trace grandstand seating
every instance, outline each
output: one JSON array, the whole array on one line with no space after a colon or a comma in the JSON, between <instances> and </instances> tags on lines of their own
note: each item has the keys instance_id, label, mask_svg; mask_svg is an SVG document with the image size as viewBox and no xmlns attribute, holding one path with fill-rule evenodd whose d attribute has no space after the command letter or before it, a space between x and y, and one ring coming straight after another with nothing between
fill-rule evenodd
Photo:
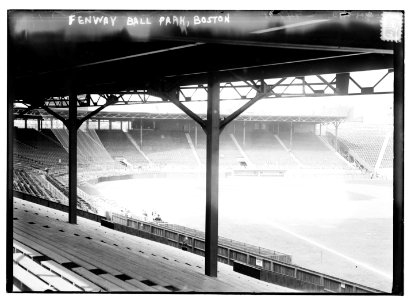
<instances>
[{"instance_id":1,"label":"grandstand seating","mask_svg":"<svg viewBox=\"0 0 411 300\"><path fill-rule=\"evenodd\" d=\"M109 153L114 159L119 158L124 158L130 163L136 166L146 165L148 162L131 143L122 131L118 131L112 130L113 131L101 130L95 130L102 143Z\"/></svg>"},{"instance_id":2,"label":"grandstand seating","mask_svg":"<svg viewBox=\"0 0 411 300\"><path fill-rule=\"evenodd\" d=\"M368 125L356 123L343 123L339 126L338 133L338 140L341 142L368 164L371 169L375 167L376 163L384 141L385 137L390 130L392 130L392 126L388 125L378 125L368 124ZM392 149L393 141L391 137L381 166L387 168L392 166L392 156L393 158Z\"/></svg>"},{"instance_id":3,"label":"grandstand seating","mask_svg":"<svg viewBox=\"0 0 411 300\"><path fill-rule=\"evenodd\" d=\"M20 245L24 245L25 249L18 251L19 257L24 257L26 262L31 259L30 265L39 264L36 268L41 267L52 273L51 277L56 275L54 279L39 277L44 283L46 279L57 282L59 277L64 277L68 283L67 277L74 278L81 283L68 288L73 290L82 289L85 285L90 289L99 288L103 291L188 292L292 292L295 291L260 281L256 279L233 272L232 267L223 264L219 264L218 278L211 278L203 275L204 258L175 248L118 232L102 227L97 223L82 218L78 218L78 225L70 225L59 220L66 219L68 214L14 198L14 238ZM52 288L58 290L60 285L56 283ZM20 276L15 270L14 276ZM39 290L45 290L43 285Z\"/></svg>"},{"instance_id":4,"label":"grandstand seating","mask_svg":"<svg viewBox=\"0 0 411 300\"><path fill-rule=\"evenodd\" d=\"M193 168L197 165L195 158L191 150L186 137L184 133L179 131L143 130L143 142L141 149L153 163L162 166L167 166ZM128 132L136 141L140 141L140 130L130 131Z\"/></svg>"},{"instance_id":5,"label":"grandstand seating","mask_svg":"<svg viewBox=\"0 0 411 300\"><path fill-rule=\"evenodd\" d=\"M238 150L235 145L230 136L230 131L225 129L221 134L220 137L219 151L220 157L220 164L221 168L228 169L236 168L240 167L239 161L244 160L244 158ZM196 150L202 164L205 165L206 163L206 134L201 130L197 130L197 144L194 143L195 150ZM190 135L193 141L195 141L195 134L191 131Z\"/></svg>"},{"instance_id":6,"label":"grandstand seating","mask_svg":"<svg viewBox=\"0 0 411 300\"><path fill-rule=\"evenodd\" d=\"M248 134L245 145L241 145L251 161L255 165L262 167L284 169L294 168L298 167L297 163L292 159L288 152L285 151L275 138L273 134L266 130L257 130ZM237 140L241 142L242 138L241 133L237 133L236 136Z\"/></svg>"},{"instance_id":7,"label":"grandstand seating","mask_svg":"<svg viewBox=\"0 0 411 300\"><path fill-rule=\"evenodd\" d=\"M307 168L332 169L338 168L341 169L345 169L349 166L345 162L340 160L336 155L336 153L328 148L320 141L318 137L311 133L294 133L292 142L291 151L302 164ZM289 140L290 139L286 140L286 144L289 144Z\"/></svg>"},{"instance_id":8,"label":"grandstand seating","mask_svg":"<svg viewBox=\"0 0 411 300\"><path fill-rule=\"evenodd\" d=\"M14 189L20 191L24 193L30 194L44 199L53 201L57 202L58 200L54 198L50 191L40 182L38 178L39 174L35 175L30 173L28 173L24 170L14 170L14 174L13 183Z\"/></svg>"},{"instance_id":9,"label":"grandstand seating","mask_svg":"<svg viewBox=\"0 0 411 300\"><path fill-rule=\"evenodd\" d=\"M60 144L55 140L50 137L50 133L44 134L40 132L33 129L23 129L15 128L16 149L15 153L19 154L23 153L25 157L30 158L34 161L38 163L39 166L50 167L55 167L60 164L65 166L68 162L68 154Z\"/></svg>"},{"instance_id":10,"label":"grandstand seating","mask_svg":"<svg viewBox=\"0 0 411 300\"><path fill-rule=\"evenodd\" d=\"M390 139L389 139L387 147L382 160L380 168L393 168L393 156L394 158L393 151L393 135L391 135Z\"/></svg>"},{"instance_id":11,"label":"grandstand seating","mask_svg":"<svg viewBox=\"0 0 411 300\"><path fill-rule=\"evenodd\" d=\"M155 168L190 169L198 168L198 164L193 151L197 152L200 162L205 166L206 158L206 136L202 130L198 130L196 140L193 132L189 132L195 148L191 148L185 133L176 131L144 130L142 150L152 163L149 163L130 141L123 131L117 130L91 130L84 132L80 130L78 141L79 148L78 175L79 183L102 176L123 175ZM68 179L67 152L62 145L67 143L67 132L62 129L47 129L40 132L33 129L22 129L16 128L14 159L15 170L24 171L15 173L15 178L13 184L16 190L49 200L64 203L67 199L56 196L39 180L37 172L48 173L47 180L64 195L68 196ZM233 129L229 126L220 135L220 164L222 170L239 168L247 155L253 167L264 168L290 169L298 167L289 154L280 145L271 133L264 130L257 131L247 135L246 145L241 145L242 137L234 135L239 142L237 146L232 139ZM341 161L314 136L295 134L292 151L307 167L342 168L347 166ZM82 209L94 211L84 198L79 197L79 202ZM140 130L129 132L136 142L140 142ZM122 165L114 159L119 157L123 158L135 168ZM382 166L389 164L389 156L383 160ZM287 136L283 136L284 141L287 145ZM93 158L87 159L95 154Z\"/></svg>"}]
</instances>

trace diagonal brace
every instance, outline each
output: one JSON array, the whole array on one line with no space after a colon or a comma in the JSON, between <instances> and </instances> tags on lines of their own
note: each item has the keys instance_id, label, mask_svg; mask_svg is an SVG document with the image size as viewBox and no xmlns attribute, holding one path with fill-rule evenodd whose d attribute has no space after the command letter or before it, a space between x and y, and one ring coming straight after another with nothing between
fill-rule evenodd
<instances>
[{"instance_id":1,"label":"diagonal brace","mask_svg":"<svg viewBox=\"0 0 411 300\"><path fill-rule=\"evenodd\" d=\"M176 96L173 96L173 95L169 93L156 91L151 91L156 94L155 95L160 97L164 99L167 99L175 105L190 117L201 126L201 127L205 132L206 128L206 122L200 117L186 106L179 101Z\"/></svg>"},{"instance_id":2,"label":"diagonal brace","mask_svg":"<svg viewBox=\"0 0 411 300\"><path fill-rule=\"evenodd\" d=\"M48 106L44 105L41 107L50 114L61 121L68 129L68 121L61 116L57 113L50 109Z\"/></svg>"},{"instance_id":3,"label":"diagonal brace","mask_svg":"<svg viewBox=\"0 0 411 300\"><path fill-rule=\"evenodd\" d=\"M170 101L183 111L185 113L189 116L201 126L204 131L206 128L206 122L196 114L192 111L186 106L179 101L175 99L170 99Z\"/></svg>"},{"instance_id":4,"label":"diagonal brace","mask_svg":"<svg viewBox=\"0 0 411 300\"><path fill-rule=\"evenodd\" d=\"M336 93L337 93L336 87L335 89L327 80L325 80L321 75L317 75L318 78L326 85L330 88Z\"/></svg>"},{"instance_id":5,"label":"diagonal brace","mask_svg":"<svg viewBox=\"0 0 411 300\"><path fill-rule=\"evenodd\" d=\"M257 93L257 95L252 99L245 104L230 115L222 120L220 124L220 131L221 131L232 121L236 118L242 113L254 104L259 100L267 96L272 93L273 89L283 82L286 78L283 78L273 85L267 86L262 79L261 83L262 81L262 86L263 92Z\"/></svg>"},{"instance_id":6,"label":"diagonal brace","mask_svg":"<svg viewBox=\"0 0 411 300\"><path fill-rule=\"evenodd\" d=\"M88 114L79 120L76 120L76 129L79 129L80 127L84 122L92 117L108 106L114 104L118 101L118 97L113 97L110 99L108 99L106 103ZM52 110L47 106L43 104L42 108L50 114L61 121L68 129L68 119L65 119L57 113Z\"/></svg>"},{"instance_id":7,"label":"diagonal brace","mask_svg":"<svg viewBox=\"0 0 411 300\"><path fill-rule=\"evenodd\" d=\"M87 120L91 118L102 110L108 106L115 104L118 100L120 98L115 97L111 97L113 98L107 100L107 102L103 105L99 107L82 118L76 122L76 129L79 129L82 124Z\"/></svg>"},{"instance_id":8,"label":"diagonal brace","mask_svg":"<svg viewBox=\"0 0 411 300\"><path fill-rule=\"evenodd\" d=\"M242 113L254 104L259 100L265 97L265 96L270 93L262 93L258 94L252 99L238 109L227 117L222 120L220 124L220 129L221 131L232 121L236 118Z\"/></svg>"}]
</instances>

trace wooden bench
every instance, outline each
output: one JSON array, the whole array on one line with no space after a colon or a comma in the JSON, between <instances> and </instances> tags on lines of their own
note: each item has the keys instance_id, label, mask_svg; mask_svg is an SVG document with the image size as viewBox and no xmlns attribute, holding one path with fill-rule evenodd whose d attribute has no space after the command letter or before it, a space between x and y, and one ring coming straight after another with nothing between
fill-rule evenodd
<instances>
[{"instance_id":1,"label":"wooden bench","mask_svg":"<svg viewBox=\"0 0 411 300\"><path fill-rule=\"evenodd\" d=\"M42 254L52 259L60 264L66 263L71 261L66 258L53 251L50 250L42 245L38 243L36 243L40 240L34 238L34 237L26 235L26 234L19 231L18 231L19 233L15 232L18 230L14 230L14 239L25 244L31 247L32 248L34 248Z\"/></svg>"},{"instance_id":2,"label":"wooden bench","mask_svg":"<svg viewBox=\"0 0 411 300\"><path fill-rule=\"evenodd\" d=\"M82 267L76 267L78 268L73 268L72 271L82 276L88 280L110 292L123 291L127 291L108 280L89 271Z\"/></svg>"},{"instance_id":3,"label":"wooden bench","mask_svg":"<svg viewBox=\"0 0 411 300\"><path fill-rule=\"evenodd\" d=\"M55 273L63 278L68 281L87 292L99 292L103 289L96 285L64 267L58 263L54 261L50 260L47 261L43 261L42 260L41 265L47 269Z\"/></svg>"},{"instance_id":4,"label":"wooden bench","mask_svg":"<svg viewBox=\"0 0 411 300\"><path fill-rule=\"evenodd\" d=\"M13 247L16 251L13 252L20 252L32 258L37 257L43 256L42 254L38 252L23 244L16 240L13 240Z\"/></svg>"},{"instance_id":5,"label":"wooden bench","mask_svg":"<svg viewBox=\"0 0 411 300\"><path fill-rule=\"evenodd\" d=\"M27 271L17 264L13 262L13 282L16 287L21 291L25 292L26 291L55 291L55 289L51 287L41 280L32 274Z\"/></svg>"},{"instance_id":6,"label":"wooden bench","mask_svg":"<svg viewBox=\"0 0 411 300\"><path fill-rule=\"evenodd\" d=\"M20 220L15 221L15 232L58 254L79 266L71 269L76 274L108 291L131 291L171 292L173 286L181 291L216 291L221 292L246 291L281 291L281 289L271 288L263 282L259 282L234 274L230 266L219 266L220 273L219 278L210 278L203 275L203 268L196 268L204 265L204 258L172 247L101 227L100 224L79 218L78 225L67 224L64 220L58 221L52 218L36 215L29 209L29 214L17 211L17 216ZM125 275L132 278L122 280L116 275ZM105 274L94 273L93 269L101 269ZM42 251L33 244L33 248L41 252ZM30 220L36 224L29 225ZM145 284L145 280L153 282ZM166 286L172 286L169 290Z\"/></svg>"},{"instance_id":7,"label":"wooden bench","mask_svg":"<svg viewBox=\"0 0 411 300\"><path fill-rule=\"evenodd\" d=\"M141 291L141 289L137 288L129 283L126 282L117 278L110 274L101 274L99 276L126 290L127 291Z\"/></svg>"},{"instance_id":8,"label":"wooden bench","mask_svg":"<svg viewBox=\"0 0 411 300\"><path fill-rule=\"evenodd\" d=\"M23 254L19 253L15 253L13 256L13 260L19 265L34 275L59 291L82 291L80 288L76 287L67 281L47 270L43 267L28 257Z\"/></svg>"},{"instance_id":9,"label":"wooden bench","mask_svg":"<svg viewBox=\"0 0 411 300\"><path fill-rule=\"evenodd\" d=\"M138 280L136 279L130 279L125 281L127 282L134 286L142 291L158 291L150 286L146 285Z\"/></svg>"}]
</instances>

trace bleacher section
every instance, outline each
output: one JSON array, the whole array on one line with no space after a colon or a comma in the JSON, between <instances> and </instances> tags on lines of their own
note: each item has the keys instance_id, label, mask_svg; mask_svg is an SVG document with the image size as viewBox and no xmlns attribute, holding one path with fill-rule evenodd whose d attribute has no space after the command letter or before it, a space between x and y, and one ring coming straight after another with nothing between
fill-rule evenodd
<instances>
[{"instance_id":1,"label":"bleacher section","mask_svg":"<svg viewBox=\"0 0 411 300\"><path fill-rule=\"evenodd\" d=\"M191 150L186 137L184 133L179 131L169 131L147 130L143 130L143 144L139 147L153 163L165 167L174 167L193 168L197 166L195 158ZM139 143L141 134L139 130L129 131L129 133L137 143Z\"/></svg>"},{"instance_id":2,"label":"bleacher section","mask_svg":"<svg viewBox=\"0 0 411 300\"><path fill-rule=\"evenodd\" d=\"M14 198L14 221L13 232L15 253L14 257L15 265L13 274L15 279L14 283L19 290L35 290L106 291L110 292L123 291L164 293L176 292L295 292L295 291L233 272L232 267L219 263L219 271L217 279L203 275L204 258L175 248L108 229L95 222L80 218L77 225L71 225L61 220L66 220L68 214ZM38 279L34 284L33 275Z\"/></svg>"},{"instance_id":3,"label":"bleacher section","mask_svg":"<svg viewBox=\"0 0 411 300\"><path fill-rule=\"evenodd\" d=\"M143 133L143 145L138 149L141 134L139 130L130 131L128 137L121 130L97 130L79 131L78 149L79 153L78 170L78 180L80 185L89 180L104 176L108 176L130 174L147 170L176 169L198 169L199 165L194 154L197 154L202 165L206 164L206 136L202 130L197 130L197 138L192 130L189 134L192 141L192 149L185 133L181 131L149 130L145 129ZM244 168L243 162L249 162L251 168L272 169L279 169L283 170L300 168L292 154L307 168L347 168L347 164L337 158L336 154L325 146L319 138L312 134L294 134L291 154L283 147L269 130L257 130L247 133L247 138L244 145L241 132L234 133L233 128L229 126L220 135L220 162L221 170L230 170ZM53 201L66 202L68 179L68 157L66 149L67 133L62 129L47 129L40 132L33 129L21 129L15 128L16 134L14 156L14 169L26 172L15 174L14 186L16 190ZM388 147L380 168L392 165L392 141ZM57 195L48 189L43 180L38 180L38 172L46 176L48 182L65 196ZM285 131L280 137L285 145L289 145L289 135ZM82 207L88 210L92 209L84 198L80 198ZM119 158L125 159L126 163L120 164ZM134 139L135 145L129 140L130 135ZM90 158L95 152L97 157Z\"/></svg>"},{"instance_id":4,"label":"bleacher section","mask_svg":"<svg viewBox=\"0 0 411 300\"><path fill-rule=\"evenodd\" d=\"M55 168L60 165L63 166L67 165L68 161L68 154L59 143L51 138L49 133L45 134L42 133L33 129L23 129L15 128L15 138L16 140L14 153L21 157L29 158L32 162L31 165L40 168L48 168L52 167Z\"/></svg>"},{"instance_id":5,"label":"bleacher section","mask_svg":"<svg viewBox=\"0 0 411 300\"><path fill-rule=\"evenodd\" d=\"M352 151L362 160L367 164L370 169L374 169L380 152L385 138L388 133L393 130L391 125L366 125L362 123L343 123L339 126L338 133L338 138L341 143ZM392 167L392 160L393 154L392 149L393 145L393 141L391 137L382 162L381 167L386 168Z\"/></svg>"},{"instance_id":6,"label":"bleacher section","mask_svg":"<svg viewBox=\"0 0 411 300\"><path fill-rule=\"evenodd\" d=\"M221 133L220 138L219 150L220 158L220 164L221 168L225 169L240 168L240 161L244 161L244 158L238 150L235 145L230 136L230 130L225 130ZM196 150L202 164L205 165L206 163L206 134L201 130L197 130L197 144L195 144L195 133L193 132L190 133L191 138L193 141L195 149Z\"/></svg>"},{"instance_id":7,"label":"bleacher section","mask_svg":"<svg viewBox=\"0 0 411 300\"><path fill-rule=\"evenodd\" d=\"M345 169L350 167L338 158L336 153L328 148L321 142L317 136L312 133L294 133L293 136L291 150L297 159L302 163L304 167L308 168L325 169ZM289 136L285 143L289 145ZM286 137L283 136L283 141Z\"/></svg>"},{"instance_id":8,"label":"bleacher section","mask_svg":"<svg viewBox=\"0 0 411 300\"><path fill-rule=\"evenodd\" d=\"M393 156L394 158L393 151L393 135L391 135L390 139L389 139L387 147L382 160L380 168L393 168Z\"/></svg>"},{"instance_id":9,"label":"bleacher section","mask_svg":"<svg viewBox=\"0 0 411 300\"><path fill-rule=\"evenodd\" d=\"M244 150L253 164L265 168L269 168L284 169L297 168L298 164L293 160L289 154L279 143L275 138L273 133L266 130L256 130L250 134L248 134L245 145L241 144ZM241 133L237 133L236 137L238 141L242 141Z\"/></svg>"},{"instance_id":10,"label":"bleacher section","mask_svg":"<svg viewBox=\"0 0 411 300\"><path fill-rule=\"evenodd\" d=\"M117 159L124 158L128 162L134 166L142 166L147 164L147 161L131 143L122 131L95 130L102 143L109 153L113 159Z\"/></svg>"},{"instance_id":11,"label":"bleacher section","mask_svg":"<svg viewBox=\"0 0 411 300\"><path fill-rule=\"evenodd\" d=\"M59 200L54 198L50 191L41 183L38 178L39 174L36 175L28 173L24 170L14 170L13 186L14 190L20 191L24 193L30 194L40 198L56 202L60 202Z\"/></svg>"}]
</instances>

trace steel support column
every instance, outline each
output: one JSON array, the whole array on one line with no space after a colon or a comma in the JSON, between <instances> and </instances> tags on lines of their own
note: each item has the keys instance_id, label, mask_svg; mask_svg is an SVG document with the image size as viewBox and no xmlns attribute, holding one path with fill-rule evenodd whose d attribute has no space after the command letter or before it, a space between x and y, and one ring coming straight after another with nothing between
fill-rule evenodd
<instances>
[{"instance_id":1,"label":"steel support column","mask_svg":"<svg viewBox=\"0 0 411 300\"><path fill-rule=\"evenodd\" d=\"M394 150L394 192L393 215L393 265L394 269L393 274L393 285L392 294L404 295L404 40L405 36L403 35L401 43L394 43Z\"/></svg>"},{"instance_id":2,"label":"steel support column","mask_svg":"<svg viewBox=\"0 0 411 300\"><path fill-rule=\"evenodd\" d=\"M292 148L293 140L293 122L290 122L290 149Z\"/></svg>"},{"instance_id":3,"label":"steel support column","mask_svg":"<svg viewBox=\"0 0 411 300\"><path fill-rule=\"evenodd\" d=\"M69 223L73 224L77 224L77 94L70 94L69 101L69 117L68 121L69 141Z\"/></svg>"},{"instance_id":4,"label":"steel support column","mask_svg":"<svg viewBox=\"0 0 411 300\"><path fill-rule=\"evenodd\" d=\"M11 293L13 289L13 215L14 211L13 204L13 156L14 134L14 122L13 107L14 95L12 91L12 80L8 80L7 119L7 145L6 143L7 151L7 182L6 218L6 291ZM11 68L9 63L8 68L8 78L12 78L11 73ZM12 51L10 54L10 43L8 43L10 56L12 56Z\"/></svg>"},{"instance_id":5,"label":"steel support column","mask_svg":"<svg viewBox=\"0 0 411 300\"><path fill-rule=\"evenodd\" d=\"M205 238L205 274L212 277L217 277L217 265L218 243L218 199L219 167L219 144L220 122L219 83L214 73L210 73L208 81L208 96L207 119L206 134L207 132L207 152L206 175L206 215Z\"/></svg>"},{"instance_id":6,"label":"steel support column","mask_svg":"<svg viewBox=\"0 0 411 300\"><path fill-rule=\"evenodd\" d=\"M349 82L350 74L348 73L340 73L336 74L336 92L339 94L344 95L348 95L349 89Z\"/></svg>"}]
</instances>

